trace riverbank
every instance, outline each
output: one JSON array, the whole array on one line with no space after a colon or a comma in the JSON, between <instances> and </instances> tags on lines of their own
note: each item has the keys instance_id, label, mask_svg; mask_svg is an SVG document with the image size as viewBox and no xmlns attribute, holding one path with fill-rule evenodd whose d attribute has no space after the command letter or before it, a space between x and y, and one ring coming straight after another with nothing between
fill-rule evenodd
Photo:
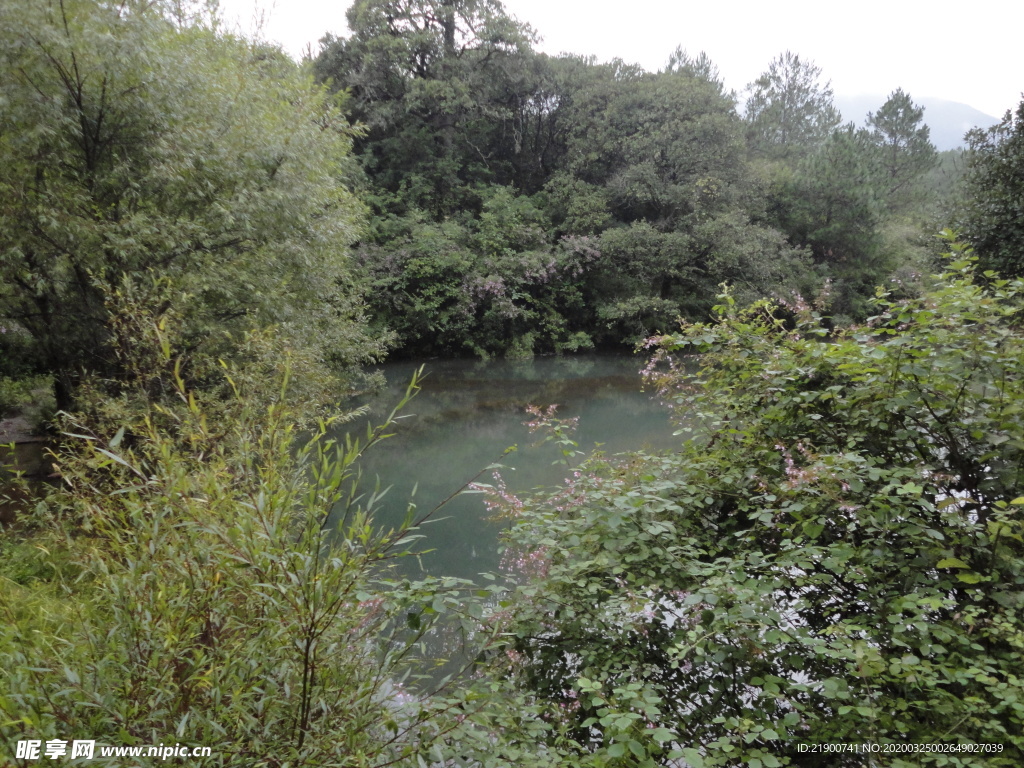
<instances>
[{"instance_id":1,"label":"riverbank","mask_svg":"<svg viewBox=\"0 0 1024 768\"><path fill-rule=\"evenodd\" d=\"M14 471L34 476L47 474L49 465L45 455L45 448L49 438L39 433L25 416L19 414L0 420L0 466L6 471Z\"/></svg>"},{"instance_id":2,"label":"riverbank","mask_svg":"<svg viewBox=\"0 0 1024 768\"><path fill-rule=\"evenodd\" d=\"M0 526L14 524L18 511L29 496L23 488L9 485L8 480L12 474L20 474L34 480L40 480L52 473L52 465L47 454L49 438L40 434L33 427L32 423L24 415L18 414L0 420Z\"/></svg>"}]
</instances>

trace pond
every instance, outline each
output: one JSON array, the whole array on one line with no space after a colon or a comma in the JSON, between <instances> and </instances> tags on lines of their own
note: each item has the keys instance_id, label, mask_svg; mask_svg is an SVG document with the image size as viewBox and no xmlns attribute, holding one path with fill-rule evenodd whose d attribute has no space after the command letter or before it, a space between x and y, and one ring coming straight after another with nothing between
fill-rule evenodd
<instances>
[{"instance_id":1,"label":"pond","mask_svg":"<svg viewBox=\"0 0 1024 768\"><path fill-rule=\"evenodd\" d=\"M556 461L562 456L554 445L537 446L540 435L528 432L526 407L558 405L557 417L580 419L573 438L588 452L596 447L608 454L640 449L659 450L679 444L667 410L651 393L643 391L639 372L646 360L638 356L593 354L568 357L544 357L521 361L435 360L422 363L425 371L421 391L408 406L394 436L367 453L363 462L364 484L371 491L376 477L388 492L375 520L386 528L401 523L411 498L419 515L427 512L473 480L493 484L492 472L480 470L499 462L501 476L511 492L561 484L569 469ZM496 573L499 568L498 538L503 524L491 520L480 494L457 494L419 530L424 537L415 548L433 550L419 557L405 558L401 570L414 579L419 573L475 579L482 572ZM420 363L399 362L383 367L388 387L370 402L372 423L378 423L398 401Z\"/></svg>"}]
</instances>

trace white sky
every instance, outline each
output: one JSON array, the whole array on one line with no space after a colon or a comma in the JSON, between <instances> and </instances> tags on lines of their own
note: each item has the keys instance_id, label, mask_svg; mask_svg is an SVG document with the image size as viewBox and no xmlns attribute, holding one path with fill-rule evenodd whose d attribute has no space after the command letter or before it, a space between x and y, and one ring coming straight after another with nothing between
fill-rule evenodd
<instances>
[{"instance_id":1,"label":"white sky","mask_svg":"<svg viewBox=\"0 0 1024 768\"><path fill-rule=\"evenodd\" d=\"M537 49L553 54L565 52L596 56L602 61L617 57L653 71L662 67L678 44L693 55L705 50L721 71L728 88L740 91L761 73L775 56L788 49L818 64L838 95L886 95L900 86L914 98L932 97L965 103L998 118L1021 102L1024 85L1024 4L1018 0L977 0L955 3L950 0L861 0L857 4L832 0L708 0L693 3L672 0L504 0L510 14L530 24L543 38ZM256 8L268 11L263 37L280 43L295 57L327 32L345 36L348 0L219 0L226 21L241 20L241 30L250 32Z\"/></svg>"}]
</instances>

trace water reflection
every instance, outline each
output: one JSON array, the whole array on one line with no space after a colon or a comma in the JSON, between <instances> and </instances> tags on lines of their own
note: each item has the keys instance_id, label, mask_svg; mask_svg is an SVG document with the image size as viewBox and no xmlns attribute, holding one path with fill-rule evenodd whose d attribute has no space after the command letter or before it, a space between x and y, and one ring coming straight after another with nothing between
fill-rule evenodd
<instances>
[{"instance_id":1,"label":"water reflection","mask_svg":"<svg viewBox=\"0 0 1024 768\"><path fill-rule=\"evenodd\" d=\"M639 371L644 361L639 357L616 355L590 355L517 361L436 360L426 362L422 390L407 409L395 435L368 454L362 470L369 484L378 476L382 487L391 486L377 520L387 527L401 522L411 497L419 513L425 513L473 479L481 469L493 463L502 463L501 474L511 492L560 484L567 470L564 466L553 463L561 456L553 445L536 447L537 435L531 435L525 425L527 405L558 405L559 418L580 417L575 438L585 450L599 447L608 454L637 449L663 449L677 443L666 409L643 390ZM480 495L457 495L420 531L425 537L416 547L434 550L418 559L407 558L403 568L412 577L421 568L431 574L469 578L498 569L497 539L501 524L490 521ZM370 419L378 423L400 398L419 363L400 362L383 368L389 386L370 403ZM512 445L519 447L514 453L505 453ZM480 480L491 482L489 471Z\"/></svg>"}]
</instances>

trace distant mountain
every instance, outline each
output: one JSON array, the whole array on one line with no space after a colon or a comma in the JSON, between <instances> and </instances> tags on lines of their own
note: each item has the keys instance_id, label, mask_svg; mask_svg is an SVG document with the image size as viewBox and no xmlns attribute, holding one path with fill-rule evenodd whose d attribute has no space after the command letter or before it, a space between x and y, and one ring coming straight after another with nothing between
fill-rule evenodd
<instances>
[{"instance_id":1,"label":"distant mountain","mask_svg":"<svg viewBox=\"0 0 1024 768\"><path fill-rule=\"evenodd\" d=\"M987 128L998 123L1000 119L986 114L966 104L930 97L918 98L911 94L914 103L925 107L924 122L929 126L931 141L940 152L965 146L963 138L965 133L972 128L977 127ZM852 97L836 96L834 100L836 106L842 113L844 122L852 121L859 125L863 125L869 112L877 111L887 100L888 95L861 95Z\"/></svg>"}]
</instances>

